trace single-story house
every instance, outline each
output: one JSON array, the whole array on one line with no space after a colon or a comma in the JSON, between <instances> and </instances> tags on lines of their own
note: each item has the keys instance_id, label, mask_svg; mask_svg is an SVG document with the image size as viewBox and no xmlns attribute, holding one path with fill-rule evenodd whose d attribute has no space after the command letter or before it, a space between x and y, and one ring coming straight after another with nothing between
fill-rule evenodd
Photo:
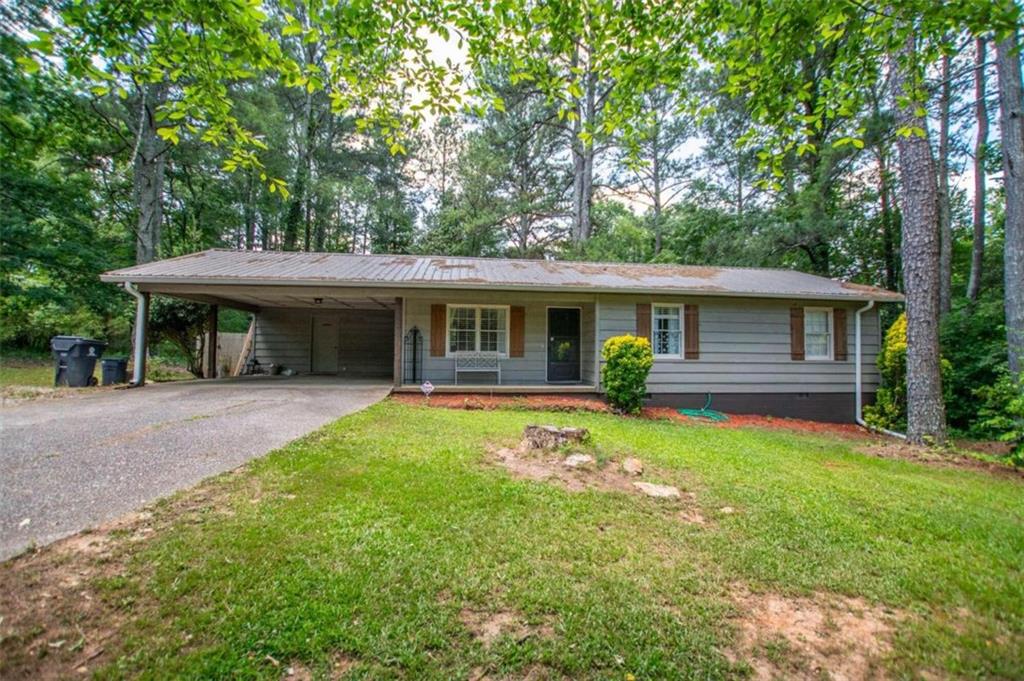
<instances>
[{"instance_id":1,"label":"single-story house","mask_svg":"<svg viewBox=\"0 0 1024 681\"><path fill-rule=\"evenodd\" d=\"M787 270L718 267L396 255L210 250L105 273L102 280L122 284L139 299L137 348L143 348L149 295L157 294L255 312L254 356L262 366L275 365L300 373L393 380L396 391L418 391L427 380L439 391L529 393L600 393L601 346L609 337L629 333L651 338L656 357L647 385L652 404L700 407L710 393L714 409L851 422L859 415L860 397L870 402L880 379L874 362L881 341L877 303L902 301L900 293Z\"/></svg>"}]
</instances>

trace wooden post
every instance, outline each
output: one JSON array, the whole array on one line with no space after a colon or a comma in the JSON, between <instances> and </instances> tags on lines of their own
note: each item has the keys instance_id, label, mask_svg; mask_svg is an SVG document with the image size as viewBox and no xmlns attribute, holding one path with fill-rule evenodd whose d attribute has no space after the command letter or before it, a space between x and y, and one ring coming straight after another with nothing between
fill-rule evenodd
<instances>
[{"instance_id":1,"label":"wooden post","mask_svg":"<svg viewBox=\"0 0 1024 681\"><path fill-rule=\"evenodd\" d=\"M256 322L256 318L254 313L239 356L231 376L239 376L244 368L254 340Z\"/></svg>"},{"instance_id":2,"label":"wooden post","mask_svg":"<svg viewBox=\"0 0 1024 681\"><path fill-rule=\"evenodd\" d=\"M208 327L206 354L206 365L204 374L205 378L217 378L217 334L218 314L219 310L218 305L210 305L208 315L207 327Z\"/></svg>"},{"instance_id":3,"label":"wooden post","mask_svg":"<svg viewBox=\"0 0 1024 681\"><path fill-rule=\"evenodd\" d=\"M394 318L394 348L393 371L393 382L396 387L402 386L402 372L403 366L402 357L404 328L404 300L401 296L395 299Z\"/></svg>"}]
</instances>

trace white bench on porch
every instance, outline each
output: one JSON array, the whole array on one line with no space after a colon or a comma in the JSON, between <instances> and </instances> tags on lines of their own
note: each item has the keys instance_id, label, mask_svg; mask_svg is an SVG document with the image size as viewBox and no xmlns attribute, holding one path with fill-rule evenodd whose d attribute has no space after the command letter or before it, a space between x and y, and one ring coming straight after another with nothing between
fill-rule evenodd
<instances>
[{"instance_id":1,"label":"white bench on porch","mask_svg":"<svg viewBox=\"0 0 1024 681\"><path fill-rule=\"evenodd\" d=\"M455 384L458 385L459 373L495 373L497 377L497 383L501 385L501 378L500 357L498 353L492 352L460 352L455 354Z\"/></svg>"}]
</instances>

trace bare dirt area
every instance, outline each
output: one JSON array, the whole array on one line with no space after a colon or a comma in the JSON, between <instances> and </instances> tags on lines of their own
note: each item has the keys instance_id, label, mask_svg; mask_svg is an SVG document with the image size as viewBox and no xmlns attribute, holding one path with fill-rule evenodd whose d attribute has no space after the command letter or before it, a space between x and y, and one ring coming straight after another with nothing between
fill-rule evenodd
<instances>
[{"instance_id":1,"label":"bare dirt area","mask_svg":"<svg viewBox=\"0 0 1024 681\"><path fill-rule=\"evenodd\" d=\"M0 676L11 679L57 679L86 674L111 661L112 645L119 641L121 628L133 612L105 598L98 584L104 580L117 579L124 571L132 552L131 545L147 528L145 514L134 514L91 531L73 536L37 551L31 551L0 566L0 580L5 586L0 592Z\"/></svg>"},{"instance_id":2,"label":"bare dirt area","mask_svg":"<svg viewBox=\"0 0 1024 681\"><path fill-rule=\"evenodd\" d=\"M652 482L650 478L661 479L658 473L649 469L638 459L630 457L619 460L595 455L582 448L549 448L533 446L529 435L515 447L493 447L488 450L487 458L490 462L503 468L516 478L555 484L571 492L590 490L623 493L656 498L672 507L680 521L701 526L707 522L697 502L697 495L692 484L675 485ZM526 433L538 426L527 426Z\"/></svg>"},{"instance_id":3,"label":"bare dirt area","mask_svg":"<svg viewBox=\"0 0 1024 681\"><path fill-rule=\"evenodd\" d=\"M879 458L904 460L936 466L980 471L1016 479L1024 480L1024 469L1006 464L977 458L952 450L911 445L904 442L880 438L876 441L856 448L858 452Z\"/></svg>"},{"instance_id":4,"label":"bare dirt area","mask_svg":"<svg viewBox=\"0 0 1024 681\"><path fill-rule=\"evenodd\" d=\"M128 622L143 615L150 606L140 595L129 603L112 599L104 590L104 584L118 581L129 572L134 554L147 541L175 522L201 522L204 514L230 512L230 497L237 486L204 483L194 490L153 508L135 512L36 550L31 550L0 565L0 679L61 679L84 676L110 663L118 653L123 629ZM252 485L244 497L258 504L266 493ZM234 477L242 473L240 469L227 475Z\"/></svg>"},{"instance_id":5,"label":"bare dirt area","mask_svg":"<svg viewBox=\"0 0 1024 681\"><path fill-rule=\"evenodd\" d=\"M886 678L883 661L891 649L890 641L894 625L904 616L900 612L871 604L862 599L819 593L811 597L789 597L774 593L753 593L741 585L733 588L732 598L739 612L736 623L738 631L736 647L728 653L733 661L746 661L752 668L754 678L764 680L781 678L814 680L828 678L837 681Z\"/></svg>"},{"instance_id":6,"label":"bare dirt area","mask_svg":"<svg viewBox=\"0 0 1024 681\"><path fill-rule=\"evenodd\" d=\"M520 613L511 610L487 611L464 608L459 612L459 618L465 628L470 632L474 639L480 643L486 648L490 648L496 641L505 636L511 637L515 642L519 643L531 637L550 638L554 635L554 628L550 622L531 623Z\"/></svg>"}]
</instances>

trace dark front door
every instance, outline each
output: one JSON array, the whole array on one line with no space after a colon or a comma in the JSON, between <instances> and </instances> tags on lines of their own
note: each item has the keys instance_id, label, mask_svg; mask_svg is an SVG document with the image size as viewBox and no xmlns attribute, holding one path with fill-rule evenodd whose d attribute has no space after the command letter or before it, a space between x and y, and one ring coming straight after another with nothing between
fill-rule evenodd
<instances>
[{"instance_id":1,"label":"dark front door","mask_svg":"<svg viewBox=\"0 0 1024 681\"><path fill-rule=\"evenodd\" d=\"M578 382L581 378L581 346L580 308L548 308L547 371L547 381L552 382Z\"/></svg>"}]
</instances>

